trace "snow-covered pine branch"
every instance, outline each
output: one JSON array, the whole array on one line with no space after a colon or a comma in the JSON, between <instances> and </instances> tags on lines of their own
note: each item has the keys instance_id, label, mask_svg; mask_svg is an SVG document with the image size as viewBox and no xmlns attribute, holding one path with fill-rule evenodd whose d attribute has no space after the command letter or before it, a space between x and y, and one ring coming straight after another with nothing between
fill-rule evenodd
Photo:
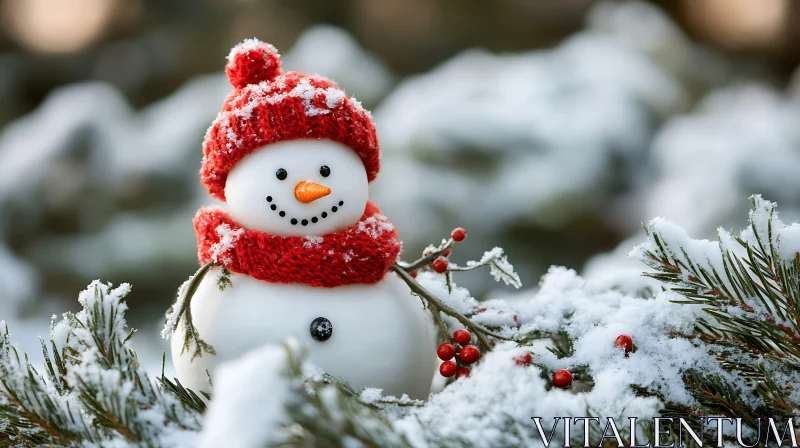
<instances>
[{"instance_id":1,"label":"snow-covered pine branch","mask_svg":"<svg viewBox=\"0 0 800 448\"><path fill-rule=\"evenodd\" d=\"M648 241L632 250L631 255L647 264L654 271L645 274L665 283L675 292L683 296L677 303L700 305L707 316L698 316L693 333L684 335L703 341L720 361L723 368L747 381L757 396L757 400L740 396L741 383L696 370L688 371L686 379L696 397L707 409L695 409L694 413L710 409L745 418L752 422L760 416L795 416L800 405L800 395L793 392L800 369L800 246L800 224L796 223L787 226L779 219L776 204L753 195L748 228L738 234L719 228L717 242L691 239L682 228L662 219L655 219L645 226ZM675 409L684 413L688 409Z\"/></svg>"},{"instance_id":2,"label":"snow-covered pine branch","mask_svg":"<svg viewBox=\"0 0 800 448\"><path fill-rule=\"evenodd\" d=\"M69 392L61 381L65 373L62 364L58 365L58 372L51 376L52 381L48 383L43 376L35 370L28 360L27 355L18 351L11 341L9 331L3 321L0 336L0 421L2 424L0 445L5 445L4 439L14 443L30 446L49 444L69 445L78 441L99 441L102 437L92 425L91 418L82 412L76 394Z\"/></svg>"},{"instance_id":3,"label":"snow-covered pine branch","mask_svg":"<svg viewBox=\"0 0 800 448\"><path fill-rule=\"evenodd\" d=\"M127 306L123 300L131 289L127 283L115 288L96 280L78 296L83 309L76 314L66 313L61 321L51 327L49 348L43 341L47 381L28 360L27 355L18 353L10 341L6 330L0 342L2 353L0 368L2 379L0 418L4 424L2 432L12 444L26 446L45 444L61 446L84 446L111 440L124 444L151 446L191 446L191 436L200 426L200 414L157 386L142 369L128 342L135 332L128 329L124 316Z\"/></svg>"}]
</instances>

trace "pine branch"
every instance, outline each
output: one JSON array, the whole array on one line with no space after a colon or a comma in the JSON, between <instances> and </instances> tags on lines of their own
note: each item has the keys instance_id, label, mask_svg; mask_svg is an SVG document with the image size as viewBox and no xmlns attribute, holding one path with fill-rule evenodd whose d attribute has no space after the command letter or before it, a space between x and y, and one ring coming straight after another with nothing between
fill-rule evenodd
<instances>
[{"instance_id":1,"label":"pine branch","mask_svg":"<svg viewBox=\"0 0 800 448\"><path fill-rule=\"evenodd\" d=\"M284 446L353 446L406 448L411 446L405 437L396 432L389 421L373 405L364 403L357 398L358 391L343 383L339 383L327 374L322 382L304 380L302 360L306 354L295 349L289 344L284 344L288 360L286 374L293 386L295 399L288 400L285 406L291 421L291 428L287 428L289 437Z\"/></svg>"},{"instance_id":2,"label":"pine branch","mask_svg":"<svg viewBox=\"0 0 800 448\"><path fill-rule=\"evenodd\" d=\"M11 343L6 330L0 339L0 418L5 424L0 437L23 446L55 445L60 446L76 446L113 440L144 446L165 446L161 439L182 431L195 431L199 429L199 411L174 398L172 394L155 386L141 368L129 342L135 331L127 329L124 314L127 307L123 300L131 288L127 284L114 289L97 281L78 296L83 309L76 314L66 313L60 323L51 325L50 347L42 340L45 369L49 382L32 367L25 355L21 358ZM63 346L59 351L56 335L64 335Z\"/></svg>"},{"instance_id":3,"label":"pine branch","mask_svg":"<svg viewBox=\"0 0 800 448\"><path fill-rule=\"evenodd\" d=\"M792 380L800 371L800 278L800 253L794 252L790 260L781 257L780 236L784 225L778 218L775 204L753 195L749 228L739 236L721 229L716 247L689 238L658 219L644 226L649 241L632 252L654 271L644 274L665 283L675 292L684 297L675 303L701 305L708 318L697 318L695 328L697 341L707 345L721 367L746 381L763 404L751 401L719 375L695 371L687 371L683 380L707 416L711 413L743 418L752 425L758 417L797 416L798 403L791 401Z\"/></svg>"},{"instance_id":4,"label":"pine branch","mask_svg":"<svg viewBox=\"0 0 800 448\"><path fill-rule=\"evenodd\" d=\"M0 420L6 422L0 433L13 443L25 446L38 446L44 444L70 445L80 440L96 441L102 437L93 429L89 420L81 413L74 396L64 391L51 390L45 380L30 363L26 355L21 356L11 342L8 330L4 325L0 338Z\"/></svg>"},{"instance_id":5,"label":"pine branch","mask_svg":"<svg viewBox=\"0 0 800 448\"><path fill-rule=\"evenodd\" d=\"M186 407L200 413L204 413L207 407L206 402L192 390L184 387L176 377L173 382L165 376L165 370L166 354L162 351L162 363L161 376L157 378L163 389L171 393ZM203 391L199 391L206 401L211 399L210 393Z\"/></svg>"},{"instance_id":6,"label":"pine branch","mask_svg":"<svg viewBox=\"0 0 800 448\"><path fill-rule=\"evenodd\" d=\"M574 352L574 347L572 341L565 332L558 332L560 333L552 338L552 346L548 346L547 350L554 354L558 359L567 358L573 356Z\"/></svg>"},{"instance_id":7,"label":"pine branch","mask_svg":"<svg viewBox=\"0 0 800 448\"><path fill-rule=\"evenodd\" d=\"M680 303L700 304L714 320L698 319L698 331L710 338L727 338L753 354L792 364L795 368L800 369L800 336L798 332L798 305L795 299L799 292L798 283L797 257L793 260L782 260L776 255L778 251L773 236L772 225L777 221L774 205L753 196L754 210L751 214L751 231L754 242L720 231L719 254L724 270L723 278L709 260L691 260L684 247L676 247L675 243L665 241L659 232L649 226L645 226L651 245L644 258L645 263L657 272L644 274L673 285L672 289L685 297ZM739 245L739 251L723 242L729 239ZM759 221L759 211L766 212L766 219Z\"/></svg>"}]
</instances>

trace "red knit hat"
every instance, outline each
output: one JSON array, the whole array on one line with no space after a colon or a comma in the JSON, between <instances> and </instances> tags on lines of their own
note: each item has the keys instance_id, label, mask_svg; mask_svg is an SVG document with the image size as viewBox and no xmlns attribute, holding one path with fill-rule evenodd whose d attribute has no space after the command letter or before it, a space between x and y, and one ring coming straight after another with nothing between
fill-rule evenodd
<instances>
[{"instance_id":1,"label":"red knit hat","mask_svg":"<svg viewBox=\"0 0 800 448\"><path fill-rule=\"evenodd\" d=\"M212 196L225 201L224 190L228 174L240 160L258 148L271 143L296 139L330 139L352 148L360 157L366 169L368 180L372 182L379 170L379 149L376 131L369 112L355 99L347 96L335 83L323 77L294 72L281 74L279 53L273 46L254 39L247 39L233 48L228 57L226 73L235 90L225 99L223 108L207 131L203 144L204 155L200 172L201 181Z\"/></svg>"}]
</instances>

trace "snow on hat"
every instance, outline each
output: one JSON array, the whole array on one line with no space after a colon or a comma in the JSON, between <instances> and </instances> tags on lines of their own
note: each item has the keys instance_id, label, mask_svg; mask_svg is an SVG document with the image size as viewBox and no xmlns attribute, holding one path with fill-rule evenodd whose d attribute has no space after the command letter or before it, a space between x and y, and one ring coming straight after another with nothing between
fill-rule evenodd
<instances>
[{"instance_id":1,"label":"snow on hat","mask_svg":"<svg viewBox=\"0 0 800 448\"><path fill-rule=\"evenodd\" d=\"M222 110L207 131L203 144L204 155L200 172L201 181L212 196L224 201L224 189L228 174L240 160L258 148L271 143L296 139L330 139L352 148L360 157L365 167L369 182L375 178L379 170L379 147L375 128L370 115L355 98L349 97L334 83L324 77L295 72L281 73L280 57L275 47L255 39L247 39L233 48L228 57L226 73L234 90L225 100Z\"/></svg>"}]
</instances>

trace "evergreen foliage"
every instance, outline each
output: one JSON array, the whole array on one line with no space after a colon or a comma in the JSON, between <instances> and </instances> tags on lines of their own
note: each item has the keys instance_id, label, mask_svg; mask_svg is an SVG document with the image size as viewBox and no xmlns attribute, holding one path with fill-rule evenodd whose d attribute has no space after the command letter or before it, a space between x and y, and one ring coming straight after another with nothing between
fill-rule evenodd
<instances>
[{"instance_id":1,"label":"evergreen foliage","mask_svg":"<svg viewBox=\"0 0 800 448\"><path fill-rule=\"evenodd\" d=\"M696 370L687 371L684 380L701 406L691 408L668 403L667 407L674 415L720 415L743 418L748 424L756 425L758 417L798 417L800 398L795 392L800 373L800 249L794 236L798 225L786 226L779 220L776 205L757 195L751 197L752 209L749 215L750 226L739 235L719 228L717 244L689 239L657 218L644 227L649 240L633 252L654 271L645 274L660 281L684 297L678 303L701 305L707 316L697 319L694 334L674 335L704 342L723 368L748 382L758 396L757 400L741 392L741 388L725 378Z\"/></svg>"}]
</instances>

